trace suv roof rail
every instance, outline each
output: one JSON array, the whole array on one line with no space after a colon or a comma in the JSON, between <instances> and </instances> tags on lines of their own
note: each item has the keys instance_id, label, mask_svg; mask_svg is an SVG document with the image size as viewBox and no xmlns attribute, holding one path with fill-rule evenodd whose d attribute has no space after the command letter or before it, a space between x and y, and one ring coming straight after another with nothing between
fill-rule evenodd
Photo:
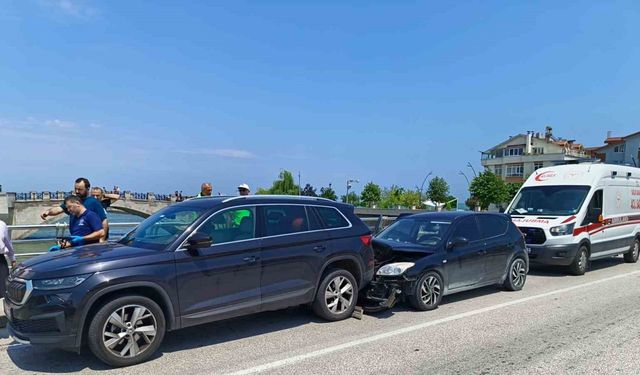
<instances>
[{"instance_id":1,"label":"suv roof rail","mask_svg":"<svg viewBox=\"0 0 640 375\"><path fill-rule=\"evenodd\" d=\"M338 203L330 199L321 197L304 196L290 195L250 195L246 196L236 196L226 199L222 202L224 203L235 200L244 199L256 199L254 198L262 199L283 198L288 199L311 200L322 201L336 203Z\"/></svg>"}]
</instances>

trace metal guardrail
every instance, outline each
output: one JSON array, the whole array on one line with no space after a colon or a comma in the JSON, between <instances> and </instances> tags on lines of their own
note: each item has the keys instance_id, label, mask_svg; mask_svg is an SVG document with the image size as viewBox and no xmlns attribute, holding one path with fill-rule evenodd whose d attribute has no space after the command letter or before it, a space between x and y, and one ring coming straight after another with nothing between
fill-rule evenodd
<instances>
[{"instance_id":1,"label":"metal guardrail","mask_svg":"<svg viewBox=\"0 0 640 375\"><path fill-rule=\"evenodd\" d=\"M53 237L49 237L32 239L13 240L12 243L35 243L56 240L56 237L63 236L65 231L69 228L69 223L56 223L54 224L35 224L13 225L7 226L10 233L11 232L17 230L55 229L57 234ZM389 216L383 216L381 215L377 217L364 217L360 219L371 229L374 234L378 232L386 226L385 223L395 221L397 217ZM110 223L109 228L123 228L134 227L138 225L138 222L130 222L126 223ZM35 252L31 253L17 253L16 257L34 256L43 254L46 252ZM122 237L114 237L113 240L118 239Z\"/></svg>"},{"instance_id":2,"label":"metal guardrail","mask_svg":"<svg viewBox=\"0 0 640 375\"><path fill-rule=\"evenodd\" d=\"M35 224L13 225L6 226L10 232L17 230L27 230L50 229L55 229L56 233L54 237L49 237L30 239L12 240L12 243L18 244L21 243L29 243L48 242L56 240L56 237L63 236L65 231L69 228L69 223L56 223L54 224ZM138 225L140 222L130 222L126 223L110 223L108 228L132 228ZM31 253L15 253L16 257L34 256L43 254L46 252L35 252ZM118 239L122 237L114 237L114 239Z\"/></svg>"}]
</instances>

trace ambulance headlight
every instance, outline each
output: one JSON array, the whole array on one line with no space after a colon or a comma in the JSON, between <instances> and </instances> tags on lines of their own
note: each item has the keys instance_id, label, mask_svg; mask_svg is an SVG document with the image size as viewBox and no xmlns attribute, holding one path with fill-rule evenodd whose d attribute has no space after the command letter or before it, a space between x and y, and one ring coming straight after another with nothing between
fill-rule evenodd
<instances>
[{"instance_id":1,"label":"ambulance headlight","mask_svg":"<svg viewBox=\"0 0 640 375\"><path fill-rule=\"evenodd\" d=\"M561 236L568 235L572 234L574 229L575 223L570 223L572 224L568 224L557 226L550 228L550 231L551 235L556 236Z\"/></svg>"}]
</instances>

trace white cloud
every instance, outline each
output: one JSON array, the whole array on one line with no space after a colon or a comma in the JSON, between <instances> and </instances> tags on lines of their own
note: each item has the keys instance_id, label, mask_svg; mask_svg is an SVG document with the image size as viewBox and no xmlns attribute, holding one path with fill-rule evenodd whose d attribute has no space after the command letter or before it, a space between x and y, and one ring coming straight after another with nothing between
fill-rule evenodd
<instances>
[{"instance_id":1,"label":"white cloud","mask_svg":"<svg viewBox=\"0 0 640 375\"><path fill-rule=\"evenodd\" d=\"M97 14L97 10L87 4L87 1L77 0L41 0L41 3L65 15L74 17L79 18L88 18L93 16Z\"/></svg>"},{"instance_id":2,"label":"white cloud","mask_svg":"<svg viewBox=\"0 0 640 375\"><path fill-rule=\"evenodd\" d=\"M94 129L99 129L103 126L100 124L94 123L90 123L89 126L90 127Z\"/></svg>"},{"instance_id":3,"label":"white cloud","mask_svg":"<svg viewBox=\"0 0 640 375\"><path fill-rule=\"evenodd\" d=\"M45 120L44 123L47 126L62 129L68 129L75 128L76 124L72 122L56 119L52 119L54 120Z\"/></svg>"},{"instance_id":4,"label":"white cloud","mask_svg":"<svg viewBox=\"0 0 640 375\"><path fill-rule=\"evenodd\" d=\"M178 150L177 152L185 154L196 155L208 155L224 157L229 158L250 159L255 158L254 154L250 152L245 150L231 149L196 149L192 150Z\"/></svg>"}]
</instances>

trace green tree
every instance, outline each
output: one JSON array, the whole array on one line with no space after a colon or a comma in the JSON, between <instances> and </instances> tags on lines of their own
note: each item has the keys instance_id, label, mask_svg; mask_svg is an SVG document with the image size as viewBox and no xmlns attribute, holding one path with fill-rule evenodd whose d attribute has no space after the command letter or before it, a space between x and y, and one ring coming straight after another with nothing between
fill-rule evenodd
<instances>
[{"instance_id":1,"label":"green tree","mask_svg":"<svg viewBox=\"0 0 640 375\"><path fill-rule=\"evenodd\" d=\"M334 190L333 191L332 187L330 183L328 187L321 187L320 192L320 197L333 200L336 201L338 197Z\"/></svg>"},{"instance_id":2,"label":"green tree","mask_svg":"<svg viewBox=\"0 0 640 375\"><path fill-rule=\"evenodd\" d=\"M515 196L523 184L524 183L507 183L507 187L508 197L505 202L510 202Z\"/></svg>"},{"instance_id":3,"label":"green tree","mask_svg":"<svg viewBox=\"0 0 640 375\"><path fill-rule=\"evenodd\" d=\"M381 197L381 189L379 185L372 183L374 182L368 182L364 187L361 193L361 203L364 205L362 206L371 207L380 203Z\"/></svg>"},{"instance_id":4,"label":"green tree","mask_svg":"<svg viewBox=\"0 0 640 375\"><path fill-rule=\"evenodd\" d=\"M259 189L256 194L266 194L289 195L298 195L300 192L299 186L295 184L293 176L289 171L283 170L285 171L280 172L278 179L274 181L272 187L268 189Z\"/></svg>"},{"instance_id":5,"label":"green tree","mask_svg":"<svg viewBox=\"0 0 640 375\"><path fill-rule=\"evenodd\" d=\"M407 190L403 190L403 191L400 197L400 205L407 208L419 207L420 203L420 195L419 191Z\"/></svg>"},{"instance_id":6,"label":"green tree","mask_svg":"<svg viewBox=\"0 0 640 375\"><path fill-rule=\"evenodd\" d=\"M354 192L350 192L348 195L348 203L357 207L361 205L360 199L361 199L359 195ZM347 201L346 196L342 194L341 198L341 202L346 203Z\"/></svg>"},{"instance_id":7,"label":"green tree","mask_svg":"<svg viewBox=\"0 0 640 375\"><path fill-rule=\"evenodd\" d=\"M401 199L404 189L396 185L393 185L389 188L384 188L382 191L380 203L380 208L394 209L398 207L398 206L402 206L402 199Z\"/></svg>"},{"instance_id":8,"label":"green tree","mask_svg":"<svg viewBox=\"0 0 640 375\"><path fill-rule=\"evenodd\" d=\"M509 193L506 185L503 180L498 177L490 171L486 171L479 174L473 179L470 185L469 190L472 196L477 200L477 204L483 209L487 209L491 203L499 205L505 202L509 197Z\"/></svg>"},{"instance_id":9,"label":"green tree","mask_svg":"<svg viewBox=\"0 0 640 375\"><path fill-rule=\"evenodd\" d=\"M440 177L435 177L430 181L428 189L426 195L426 197L435 203L446 203L449 196L449 186L445 179Z\"/></svg>"},{"instance_id":10,"label":"green tree","mask_svg":"<svg viewBox=\"0 0 640 375\"><path fill-rule=\"evenodd\" d=\"M446 203L444 209L447 210L457 210L458 203L458 199L455 197L451 195L449 195L446 200L445 203Z\"/></svg>"},{"instance_id":11,"label":"green tree","mask_svg":"<svg viewBox=\"0 0 640 375\"><path fill-rule=\"evenodd\" d=\"M317 197L316 189L311 185L307 183L303 189L302 190L302 195L304 196L308 196Z\"/></svg>"},{"instance_id":12,"label":"green tree","mask_svg":"<svg viewBox=\"0 0 640 375\"><path fill-rule=\"evenodd\" d=\"M478 201L477 200L474 196L470 196L465 202L465 206L466 205L473 211L475 211L475 209L478 205Z\"/></svg>"}]
</instances>

